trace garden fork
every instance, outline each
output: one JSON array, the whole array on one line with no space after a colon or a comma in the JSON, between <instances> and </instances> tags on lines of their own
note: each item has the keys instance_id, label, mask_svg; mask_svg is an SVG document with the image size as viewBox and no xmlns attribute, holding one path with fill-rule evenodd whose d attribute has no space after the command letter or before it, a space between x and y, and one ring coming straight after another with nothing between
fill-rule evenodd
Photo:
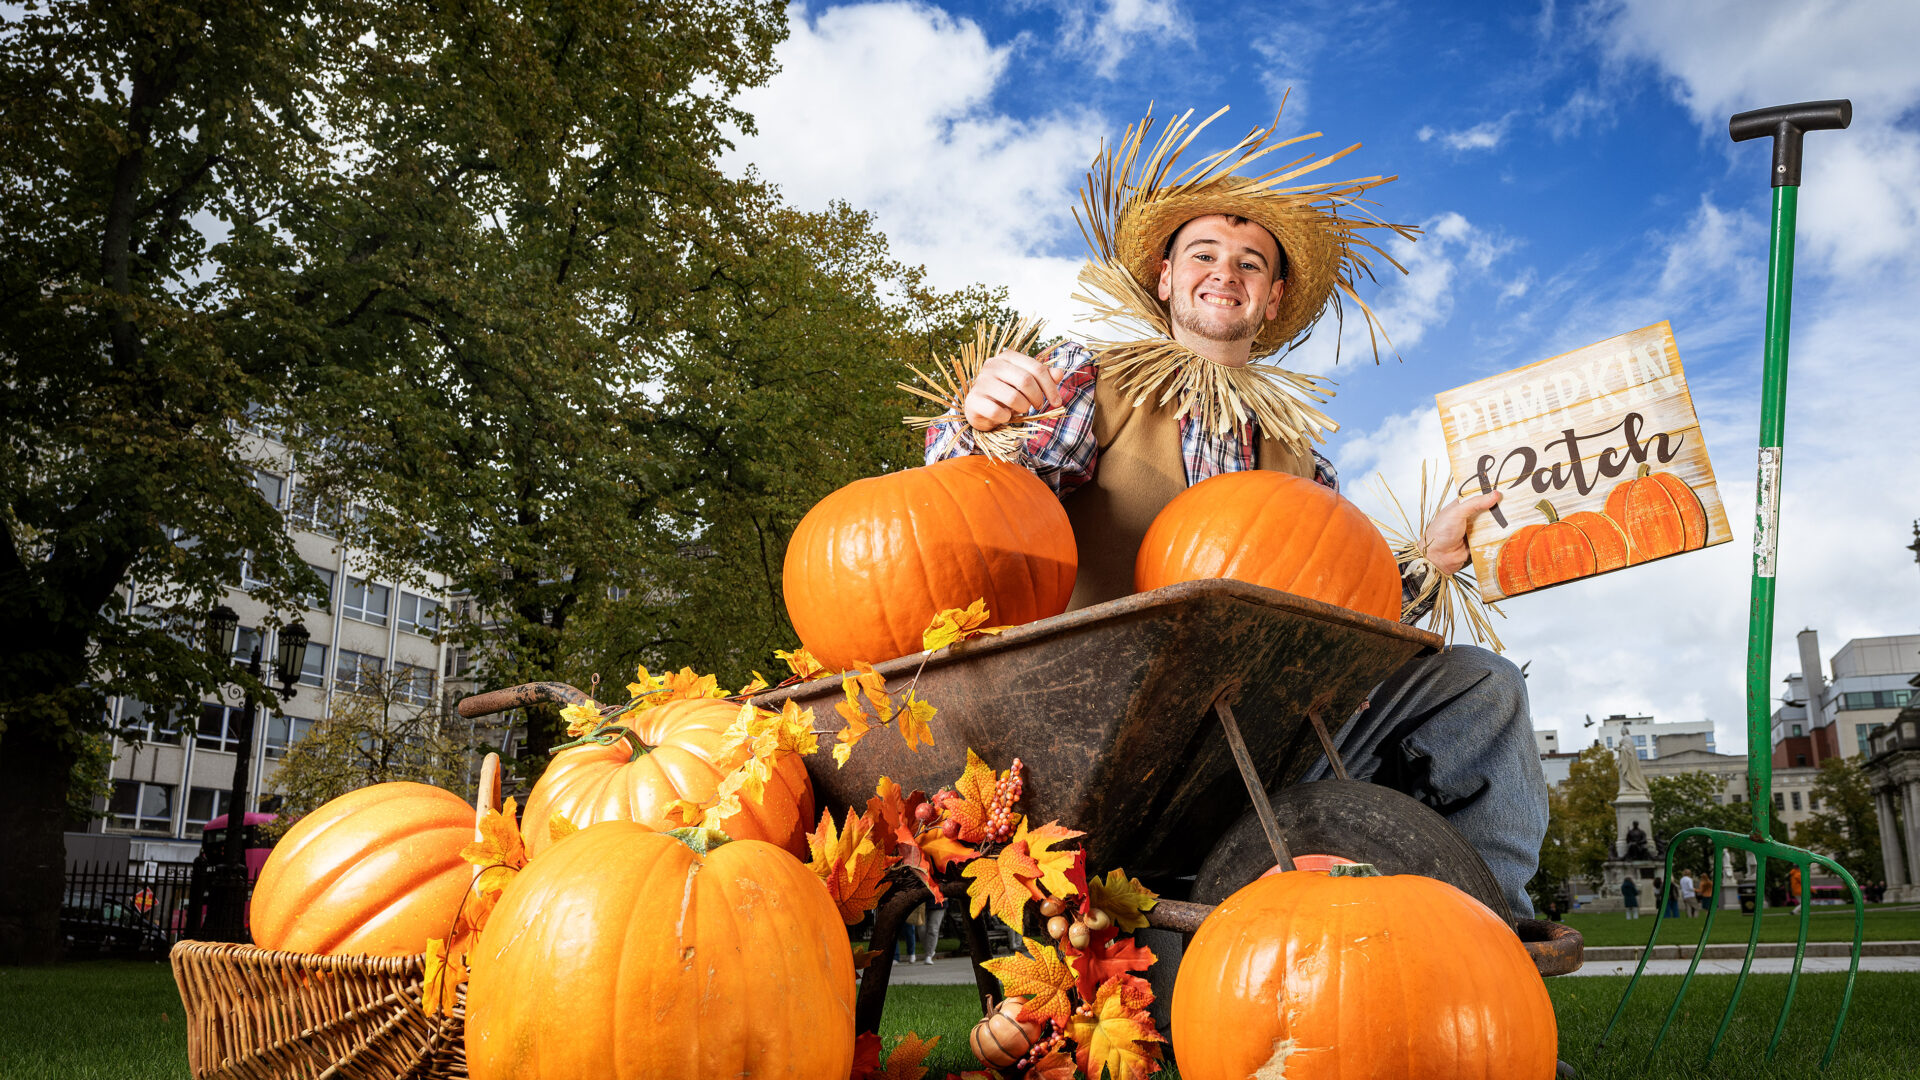
<instances>
[{"instance_id":1,"label":"garden fork","mask_svg":"<svg viewBox=\"0 0 1920 1080\"><path fill-rule=\"evenodd\" d=\"M1734 115L1728 128L1735 142L1769 136L1773 137L1773 196L1757 496L1747 669L1748 761L1747 795L1754 823L1750 833L1690 827L1676 834L1667 846L1663 895L1656 899L1656 914L1648 945L1599 1043L1604 1047L1652 954L1674 879L1674 854L1682 842L1700 837L1711 844L1712 896L1722 896L1719 878L1722 855L1728 849L1749 853L1757 860L1755 908L1745 959L1732 996L1706 1057L1710 1061L1726 1034L1752 965L1759 939L1769 859L1789 863L1800 871L1798 935L1790 981L1766 1056L1772 1059L1784 1032L1805 953L1809 927L1812 870L1815 863L1831 871L1847 884L1855 912L1852 959L1843 1000L1820 1067L1830 1064L1848 1012L1858 970L1865 925L1862 893L1848 872L1830 858L1771 838L1772 784L1769 705L1783 421L1793 269L1795 224L1804 132L1848 127L1851 117L1851 101L1841 99L1780 106ZM1692 961L1647 1055L1650 1063L1678 1012L1710 938L1717 903L1710 903Z\"/></svg>"}]
</instances>

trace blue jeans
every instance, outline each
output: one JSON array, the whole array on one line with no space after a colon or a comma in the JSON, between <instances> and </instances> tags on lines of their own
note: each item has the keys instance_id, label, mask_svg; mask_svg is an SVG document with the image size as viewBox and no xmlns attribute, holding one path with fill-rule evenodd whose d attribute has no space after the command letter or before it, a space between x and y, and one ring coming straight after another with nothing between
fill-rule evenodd
<instances>
[{"instance_id":1,"label":"blue jeans","mask_svg":"<svg viewBox=\"0 0 1920 1080\"><path fill-rule=\"evenodd\" d=\"M1547 788L1533 737L1525 683L1515 664L1487 650L1471 646L1456 646L1407 663L1371 692L1369 703L1334 736L1350 778L1386 785L1422 801L1445 817L1484 857L1516 917L1531 917L1534 909L1525 887L1537 868L1538 854L1547 829ZM1323 759L1303 778L1309 781L1329 778L1332 767Z\"/></svg>"}]
</instances>

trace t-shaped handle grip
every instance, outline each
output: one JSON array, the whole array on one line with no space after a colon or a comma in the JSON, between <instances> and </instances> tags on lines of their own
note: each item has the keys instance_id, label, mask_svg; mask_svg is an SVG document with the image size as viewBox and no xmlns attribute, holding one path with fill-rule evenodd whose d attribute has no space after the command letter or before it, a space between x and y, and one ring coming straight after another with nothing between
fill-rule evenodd
<instances>
[{"instance_id":1,"label":"t-shaped handle grip","mask_svg":"<svg viewBox=\"0 0 1920 1080\"><path fill-rule=\"evenodd\" d=\"M1850 125L1852 109L1850 99L1835 99L1778 106L1735 114L1729 122L1729 132L1733 141L1738 142L1766 136L1774 136L1772 187L1800 186L1803 134L1810 130L1845 129Z\"/></svg>"}]
</instances>

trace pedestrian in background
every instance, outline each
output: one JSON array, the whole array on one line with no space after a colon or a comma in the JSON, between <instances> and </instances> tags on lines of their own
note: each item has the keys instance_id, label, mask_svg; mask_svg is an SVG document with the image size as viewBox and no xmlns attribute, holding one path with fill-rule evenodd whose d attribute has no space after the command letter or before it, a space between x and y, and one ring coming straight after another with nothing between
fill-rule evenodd
<instances>
[{"instance_id":1,"label":"pedestrian in background","mask_svg":"<svg viewBox=\"0 0 1920 1080\"><path fill-rule=\"evenodd\" d=\"M1788 878L1788 891L1792 904L1791 911L1796 914L1799 912L1801 904L1802 882L1802 874L1800 868L1796 865L1791 868Z\"/></svg>"},{"instance_id":2,"label":"pedestrian in background","mask_svg":"<svg viewBox=\"0 0 1920 1080\"><path fill-rule=\"evenodd\" d=\"M917 944L918 932L925 922L925 905L918 905L911 910L903 921L899 933L899 942L904 948L904 955L900 958L909 964L914 961Z\"/></svg>"},{"instance_id":3,"label":"pedestrian in background","mask_svg":"<svg viewBox=\"0 0 1920 1080\"><path fill-rule=\"evenodd\" d=\"M936 902L930 898L925 906L925 923L924 932L926 940L925 956L924 963L931 965L934 961L939 945L941 928L944 921L946 909L945 904Z\"/></svg>"},{"instance_id":4,"label":"pedestrian in background","mask_svg":"<svg viewBox=\"0 0 1920 1080\"><path fill-rule=\"evenodd\" d=\"M1624 904L1626 920L1636 920L1639 916L1639 888L1636 881L1631 878L1626 878L1621 885L1621 892Z\"/></svg>"},{"instance_id":5,"label":"pedestrian in background","mask_svg":"<svg viewBox=\"0 0 1920 1080\"><path fill-rule=\"evenodd\" d=\"M1684 871L1682 876L1679 880L1679 897L1687 918L1693 918L1699 909L1694 885L1694 880L1690 873Z\"/></svg>"}]
</instances>

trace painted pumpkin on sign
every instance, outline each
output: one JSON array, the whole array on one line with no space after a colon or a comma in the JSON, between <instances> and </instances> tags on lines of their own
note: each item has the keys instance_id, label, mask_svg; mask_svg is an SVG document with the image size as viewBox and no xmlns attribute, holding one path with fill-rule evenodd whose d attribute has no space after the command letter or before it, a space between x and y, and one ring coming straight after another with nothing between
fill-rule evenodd
<instances>
[{"instance_id":1,"label":"painted pumpkin on sign","mask_svg":"<svg viewBox=\"0 0 1920 1080\"><path fill-rule=\"evenodd\" d=\"M563 814L578 829L603 821L634 821L662 830L681 824L666 813L680 798L699 803L711 799L725 773L714 761L721 755L725 734L739 714L741 703L711 698L675 699L623 719L631 738L615 738L606 745L586 744L556 753L530 795L523 816L525 841L530 857L539 855L550 843L552 815ZM742 797L742 810L722 823L722 830L736 839L763 840L800 855L807 851L805 836L814 812L811 784L798 754L780 754L760 799Z\"/></svg>"},{"instance_id":2,"label":"painted pumpkin on sign","mask_svg":"<svg viewBox=\"0 0 1920 1080\"><path fill-rule=\"evenodd\" d=\"M847 930L820 880L799 860L770 844L749 840L725 842L699 853L678 838L629 822L606 822L560 839L507 885L473 952L465 1025L466 1066L474 1080L594 1080L610 1076L713 1080L776 1076L845 1080L854 1057L854 966Z\"/></svg>"},{"instance_id":3,"label":"painted pumpkin on sign","mask_svg":"<svg viewBox=\"0 0 1920 1080\"><path fill-rule=\"evenodd\" d=\"M1606 515L1587 510L1561 518L1548 500L1535 504L1547 518L1547 523L1523 526L1504 542L1497 557L1496 576L1505 596L1627 566L1630 550L1627 535Z\"/></svg>"},{"instance_id":4,"label":"painted pumpkin on sign","mask_svg":"<svg viewBox=\"0 0 1920 1080\"><path fill-rule=\"evenodd\" d=\"M1291 1080L1331 1080L1348 1077L1420 1077L1424 1080L1545 1079L1556 1072L1557 1030L1552 1003L1533 961L1513 931L1487 908L1450 884L1414 875L1373 876L1371 867L1341 867L1342 876L1300 870L1257 879L1222 903L1199 927L1181 959L1172 1002L1172 1040L1185 1080L1245 1080L1252 1076L1284 1076Z\"/></svg>"},{"instance_id":5,"label":"painted pumpkin on sign","mask_svg":"<svg viewBox=\"0 0 1920 1080\"><path fill-rule=\"evenodd\" d=\"M1228 577L1395 621L1401 616L1402 590L1399 569L1385 539L1367 516L1335 491L1308 479L1266 469L1219 474L1189 487L1166 505L1148 528L1136 558L1135 589L1142 592L1183 581Z\"/></svg>"},{"instance_id":6,"label":"painted pumpkin on sign","mask_svg":"<svg viewBox=\"0 0 1920 1080\"><path fill-rule=\"evenodd\" d=\"M1673 473L1653 473L1649 465L1641 463L1636 478L1618 483L1608 495L1605 508L1607 516L1620 526L1632 545L1632 563L1638 563L1680 552L1702 548L1707 541L1708 521L1703 503L1691 487Z\"/></svg>"},{"instance_id":7,"label":"painted pumpkin on sign","mask_svg":"<svg viewBox=\"0 0 1920 1080\"><path fill-rule=\"evenodd\" d=\"M1052 490L1025 468L973 455L854 482L815 504L796 527L784 557L783 585L788 613L803 644L829 671L843 671L860 661L877 663L922 650L922 632L941 609L964 608L982 598L996 625L1018 625L1063 613L1070 599L1078 567L1077 550L1068 516Z\"/></svg>"},{"instance_id":8,"label":"painted pumpkin on sign","mask_svg":"<svg viewBox=\"0 0 1920 1080\"><path fill-rule=\"evenodd\" d=\"M274 848L260 872L251 900L250 919L254 943L261 948L333 955L407 956L423 953L428 939L445 937L473 876L473 867L459 856L462 848L474 840L475 807L450 792L421 783L393 782L362 788L328 802L300 819Z\"/></svg>"}]
</instances>

